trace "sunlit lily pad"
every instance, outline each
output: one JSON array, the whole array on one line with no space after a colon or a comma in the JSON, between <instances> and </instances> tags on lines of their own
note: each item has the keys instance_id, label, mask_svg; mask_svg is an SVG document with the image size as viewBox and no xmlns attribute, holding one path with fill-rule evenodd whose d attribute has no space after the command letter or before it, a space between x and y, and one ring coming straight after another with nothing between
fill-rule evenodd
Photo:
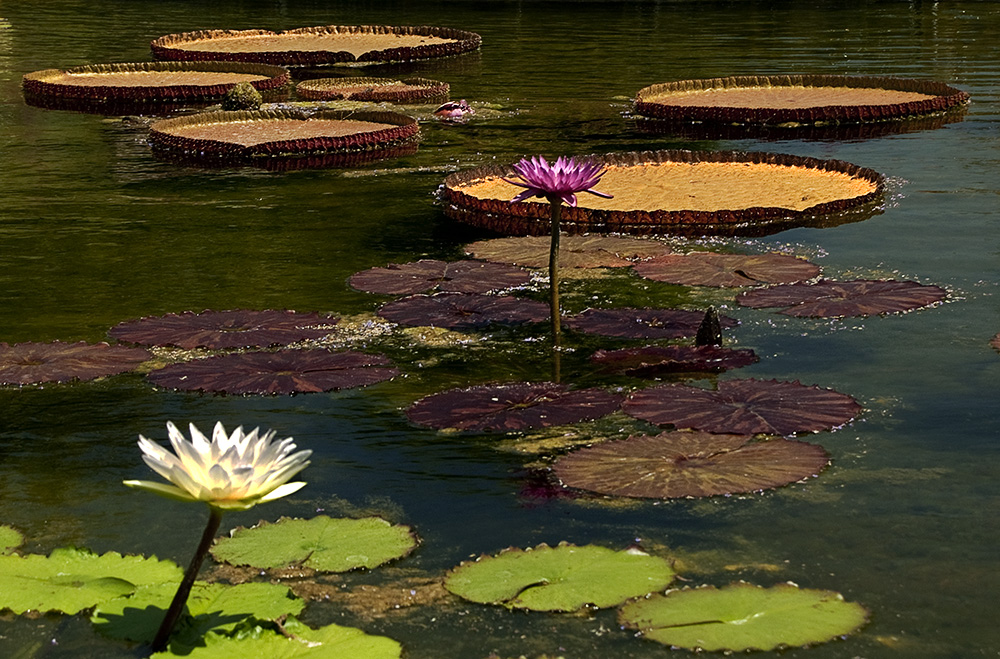
<instances>
[{"instance_id":1,"label":"sunlit lily pad","mask_svg":"<svg viewBox=\"0 0 1000 659\"><path fill-rule=\"evenodd\" d=\"M793 584L787 583L768 588L741 582L719 588L710 586L674 591L627 603L619 612L619 622L629 627L639 629L644 637L670 646L697 650L739 652L751 650L774 650L785 647L809 646L833 640L855 632L867 622L868 612L859 604L845 601L839 593L833 591L802 589Z\"/></svg>"},{"instance_id":2,"label":"sunlit lily pad","mask_svg":"<svg viewBox=\"0 0 1000 659\"><path fill-rule=\"evenodd\" d=\"M402 647L398 642L388 637L369 635L359 629L332 624L315 630L290 617L279 626L273 622L240 625L231 636L210 633L205 636L203 646L179 648L180 654L188 659L247 659L251 657L264 657L272 659L399 659L402 655ZM179 656L171 651L151 655L151 659L166 659Z\"/></svg>"},{"instance_id":3,"label":"sunlit lily pad","mask_svg":"<svg viewBox=\"0 0 1000 659\"><path fill-rule=\"evenodd\" d=\"M262 523L252 528L240 528L230 537L217 540L211 551L216 559L236 565L248 565L259 568L279 568L291 565L302 566L325 572L342 572L360 568L373 568L406 555L416 547L419 540L408 526L394 525L378 517L351 519L319 516L311 519L285 519L273 524Z\"/></svg>"},{"instance_id":4,"label":"sunlit lily pad","mask_svg":"<svg viewBox=\"0 0 1000 659\"><path fill-rule=\"evenodd\" d=\"M315 313L280 310L237 310L217 311L207 310L200 313L188 312L151 317L120 323L108 332L109 336L119 340L137 344L157 346L174 346L186 349L202 348L221 349L285 345L306 339L319 338L331 333L338 319L332 316Z\"/></svg>"},{"instance_id":5,"label":"sunlit lily pad","mask_svg":"<svg viewBox=\"0 0 1000 659\"><path fill-rule=\"evenodd\" d=\"M763 284L798 282L814 278L820 273L820 267L801 258L780 254L762 254L756 255L695 252L688 254L671 254L655 258L635 265L634 269L637 274L648 279L680 285L727 287L753 286Z\"/></svg>"},{"instance_id":6,"label":"sunlit lily pad","mask_svg":"<svg viewBox=\"0 0 1000 659\"><path fill-rule=\"evenodd\" d=\"M367 386L393 378L400 373L386 356L351 351L329 352L323 348L269 352L235 353L169 365L148 375L149 380L156 385L175 389L233 394L278 394L311 393Z\"/></svg>"},{"instance_id":7,"label":"sunlit lily pad","mask_svg":"<svg viewBox=\"0 0 1000 659\"><path fill-rule=\"evenodd\" d=\"M611 268L632 266L637 260L668 254L672 251L669 245L657 240L595 235L573 236L560 236L559 255L559 265L564 268L591 268L604 267ZM465 251L478 259L535 268L548 267L551 236L527 236L484 240L467 245Z\"/></svg>"},{"instance_id":8,"label":"sunlit lily pad","mask_svg":"<svg viewBox=\"0 0 1000 659\"><path fill-rule=\"evenodd\" d=\"M920 284L912 281L874 280L838 281L822 280L814 284L796 283L746 291L736 298L740 305L754 308L785 307L779 313L800 317L826 317L865 316L908 311L940 302L947 297L947 291L937 286Z\"/></svg>"},{"instance_id":9,"label":"sunlit lily pad","mask_svg":"<svg viewBox=\"0 0 1000 659\"><path fill-rule=\"evenodd\" d=\"M697 432L668 432L653 436L634 436L625 440L606 442L571 452L558 459L552 468L564 485L606 495L651 498L701 497L751 492L780 487L818 474L828 463L828 455L822 447L809 443L779 439L753 442L751 436Z\"/></svg>"},{"instance_id":10,"label":"sunlit lily pad","mask_svg":"<svg viewBox=\"0 0 1000 659\"><path fill-rule=\"evenodd\" d=\"M542 611L575 611L587 606L601 608L614 606L630 598L661 590L673 581L675 574L668 561L637 550L618 551L594 545L579 546L561 544L555 548L543 545L528 550L508 549L494 556L483 556L473 562L466 562L455 568L446 576L445 587L452 593L475 602Z\"/></svg>"},{"instance_id":11,"label":"sunlit lily pad","mask_svg":"<svg viewBox=\"0 0 1000 659\"><path fill-rule=\"evenodd\" d=\"M720 372L754 363L759 360L752 349L729 349L714 345L692 346L651 346L613 350L598 350L590 358L591 362L609 371L637 377L653 378L667 373L688 372Z\"/></svg>"},{"instance_id":12,"label":"sunlit lily pad","mask_svg":"<svg viewBox=\"0 0 1000 659\"><path fill-rule=\"evenodd\" d=\"M422 398L408 408L405 415L414 423L438 429L509 432L575 423L602 417L618 409L622 399L620 395L598 388L570 389L565 385L549 382L531 383L519 382L494 385L483 385L448 390Z\"/></svg>"},{"instance_id":13,"label":"sunlit lily pad","mask_svg":"<svg viewBox=\"0 0 1000 659\"><path fill-rule=\"evenodd\" d=\"M23 535L18 531L10 526L0 525L0 554L6 554L23 543L24 539Z\"/></svg>"},{"instance_id":14,"label":"sunlit lily pad","mask_svg":"<svg viewBox=\"0 0 1000 659\"><path fill-rule=\"evenodd\" d=\"M716 390L683 385L663 385L633 392L621 407L629 415L660 425L672 425L678 428L689 428L718 433L751 434L759 433L785 435L831 429L847 423L860 412L861 406L850 396L828 389L791 382L768 380L745 379L720 381Z\"/></svg>"},{"instance_id":15,"label":"sunlit lily pad","mask_svg":"<svg viewBox=\"0 0 1000 659\"><path fill-rule=\"evenodd\" d=\"M165 583L177 584L183 575L181 569L172 562L138 556L125 556L112 552L98 555L82 549L65 548L54 550L49 556L35 555L0 555L0 609L9 609L18 614L31 610L40 612L53 611L74 614L103 602L131 593L141 586Z\"/></svg>"},{"instance_id":16,"label":"sunlit lily pad","mask_svg":"<svg viewBox=\"0 0 1000 659\"><path fill-rule=\"evenodd\" d=\"M181 642L194 646L207 632L230 632L239 621L251 616L260 619L276 619L282 616L299 614L305 607L305 601L294 597L287 586L268 583L247 583L231 586L217 583L211 584L197 582L193 587L187 602L187 616L178 632ZM99 604L91 617L96 629L105 636L139 642L152 642L177 589L176 582L139 588L134 593Z\"/></svg>"},{"instance_id":17,"label":"sunlit lily pad","mask_svg":"<svg viewBox=\"0 0 1000 659\"><path fill-rule=\"evenodd\" d=\"M144 349L100 343L90 344L85 342L69 343L55 341L47 343L28 342L12 344L0 343L0 384L34 384L46 382L63 382L71 380L88 380L122 373L133 369L152 356Z\"/></svg>"},{"instance_id":18,"label":"sunlit lily pad","mask_svg":"<svg viewBox=\"0 0 1000 659\"><path fill-rule=\"evenodd\" d=\"M509 265L472 260L449 262L437 260L421 260L416 262L374 268L356 273L350 277L349 282L354 289L375 293L396 295L422 293L433 291L465 293L482 293L521 286L530 282L530 272Z\"/></svg>"},{"instance_id":19,"label":"sunlit lily pad","mask_svg":"<svg viewBox=\"0 0 1000 659\"><path fill-rule=\"evenodd\" d=\"M506 296L454 293L440 293L433 295L414 295L385 304L378 311L379 315L395 323L412 326L434 326L455 329L480 329L492 324L521 324L545 321L549 316L549 306L543 302Z\"/></svg>"},{"instance_id":20,"label":"sunlit lily pad","mask_svg":"<svg viewBox=\"0 0 1000 659\"><path fill-rule=\"evenodd\" d=\"M629 308L616 309L589 309L565 319L564 326L579 331L613 337L636 339L671 339L695 336L705 316L705 311L691 311L675 309ZM734 319L720 315L720 325L725 328L734 327L737 323Z\"/></svg>"}]
</instances>

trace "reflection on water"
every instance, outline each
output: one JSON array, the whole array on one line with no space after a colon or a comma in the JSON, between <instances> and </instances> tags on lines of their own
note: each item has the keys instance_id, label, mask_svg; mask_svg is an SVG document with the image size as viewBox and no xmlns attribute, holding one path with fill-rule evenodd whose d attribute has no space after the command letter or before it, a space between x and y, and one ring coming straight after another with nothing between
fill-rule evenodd
<instances>
[{"instance_id":1,"label":"reflection on water","mask_svg":"<svg viewBox=\"0 0 1000 659\"><path fill-rule=\"evenodd\" d=\"M726 292L691 290L639 280L628 274L565 281L564 301L574 312L591 306L715 306L742 321L729 338L762 358L736 376L800 381L848 392L866 407L861 419L838 431L811 436L833 455L833 465L817 479L767 494L690 502L606 502L589 498L538 499L524 481L544 460L503 449L498 437L441 434L408 426L400 411L421 395L478 382L548 378L546 344L529 333L495 333L488 341L442 348L400 343L389 348L408 376L359 391L276 398L218 397L155 391L137 374L92 383L0 390L0 520L26 532L28 552L74 545L187 560L203 522L202 511L128 492L120 480L148 477L134 442L140 432L162 441L164 421L264 425L315 452L300 495L226 520L232 526L285 515L376 513L415 527L424 544L391 572L348 575L351 584L439 574L472 555L560 540L622 547L635 542L653 552L680 555L692 584L747 580L836 590L872 609L872 623L850 640L783 654L792 657L968 657L995 654L996 531L1000 505L995 409L1000 357L986 342L1000 329L997 215L1000 16L988 2L881 3L863 8L833 4L639 2L559 3L240 2L211 7L189 0L173 2L52 0L44 3L4 3L0 14L0 142L6 166L0 169L0 341L102 340L108 328L126 319L184 310L262 308L368 314L388 298L351 290L345 281L354 271L421 258L458 259L463 244L489 236L448 220L435 195L445 173L537 153L547 156L666 149L767 151L851 162L885 174L893 184L882 214L836 227L791 229L768 237L698 241L698 246L792 253L817 260L827 277L888 276L944 286L953 296L948 304L899 316L832 320L797 319L736 306ZM128 119L25 105L18 86L25 72L95 63L150 60L149 41L165 34L211 28L280 30L322 24L444 25L479 32L485 44L480 52L447 60L363 69L370 76L419 76L449 82L453 96L498 109L456 127L422 121L420 148L391 160L339 168L280 171L234 166L206 168L156 159L145 138L149 116ZM835 132L649 131L631 116L629 99L642 87L672 80L764 73L882 75L939 80L972 94L965 114ZM660 657L668 650L619 630L613 610L580 617L518 614L453 601L368 620L331 606L309 605L309 623L353 623L400 640L412 658L561 655L580 658ZM132 652L96 637L81 618L23 620L0 616L0 656L124 658ZM581 338L563 358L564 381L595 385L586 360L597 345ZM616 437L627 425L614 417L579 432Z\"/></svg>"}]
</instances>

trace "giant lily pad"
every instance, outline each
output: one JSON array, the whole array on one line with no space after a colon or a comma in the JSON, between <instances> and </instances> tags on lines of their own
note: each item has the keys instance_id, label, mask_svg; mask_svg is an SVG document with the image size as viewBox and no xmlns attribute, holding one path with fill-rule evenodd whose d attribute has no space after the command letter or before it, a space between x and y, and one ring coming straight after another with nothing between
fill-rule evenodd
<instances>
[{"instance_id":1,"label":"giant lily pad","mask_svg":"<svg viewBox=\"0 0 1000 659\"><path fill-rule=\"evenodd\" d=\"M386 78L352 77L339 78L321 78L302 81L295 87L299 98L313 100L345 100L375 102L410 103L429 103L436 100L447 100L450 88L448 83L421 78L412 78L400 80Z\"/></svg>"},{"instance_id":2,"label":"giant lily pad","mask_svg":"<svg viewBox=\"0 0 1000 659\"><path fill-rule=\"evenodd\" d=\"M756 354L751 349L729 349L713 345L691 346L650 346L614 350L598 350L590 358L591 362L600 366L609 371L616 372L631 376L652 378L663 374L682 372L719 372L748 365L758 361Z\"/></svg>"},{"instance_id":3,"label":"giant lily pad","mask_svg":"<svg viewBox=\"0 0 1000 659\"><path fill-rule=\"evenodd\" d=\"M908 311L940 302L947 297L947 291L937 286L925 285L910 281L885 281L861 280L840 282L828 280L822 280L814 284L796 283L746 291L736 298L741 305L754 308L785 307L779 313L800 317L826 317L863 316Z\"/></svg>"},{"instance_id":4,"label":"giant lily pad","mask_svg":"<svg viewBox=\"0 0 1000 659\"><path fill-rule=\"evenodd\" d=\"M384 304L378 311L379 315L395 323L412 326L434 326L453 329L480 329L492 324L523 324L543 321L549 317L549 305L533 300L504 296L456 293L440 293L433 295L415 295Z\"/></svg>"},{"instance_id":5,"label":"giant lily pad","mask_svg":"<svg viewBox=\"0 0 1000 659\"><path fill-rule=\"evenodd\" d=\"M25 342L11 345L0 343L0 384L33 384L47 382L63 382L75 379L88 380L117 374L134 369L139 364L151 358L151 354L144 349L111 345L105 343L89 344L85 342L69 343L55 341L48 343Z\"/></svg>"},{"instance_id":6,"label":"giant lily pad","mask_svg":"<svg viewBox=\"0 0 1000 659\"><path fill-rule=\"evenodd\" d=\"M171 364L148 375L149 380L157 385L176 389L234 394L284 394L320 392L365 386L393 378L399 373L387 357L353 351L330 352L324 349L294 350L290 349L276 352L260 352L228 354L176 364Z\"/></svg>"},{"instance_id":7,"label":"giant lily pad","mask_svg":"<svg viewBox=\"0 0 1000 659\"><path fill-rule=\"evenodd\" d=\"M561 544L555 548L543 545L528 550L508 549L494 556L483 556L473 562L464 563L452 570L445 579L445 587L454 594L475 602L542 611L575 611L587 606L602 608L614 606L632 597L637 597L665 588L674 578L675 574L668 561L636 550L617 551L596 545L579 546Z\"/></svg>"},{"instance_id":8,"label":"giant lily pad","mask_svg":"<svg viewBox=\"0 0 1000 659\"><path fill-rule=\"evenodd\" d=\"M508 265L471 260L452 262L433 260L421 260L416 262L375 268L356 273L348 281L353 288L364 291L383 294L412 294L433 291L464 293L482 293L525 285L531 281L530 272Z\"/></svg>"},{"instance_id":9,"label":"giant lily pad","mask_svg":"<svg viewBox=\"0 0 1000 659\"><path fill-rule=\"evenodd\" d=\"M634 436L625 440L606 442L571 452L558 459L553 468L560 480L568 486L609 495L649 498L701 497L751 492L783 486L818 474L828 463L828 455L822 447L808 443L779 439L753 442L751 436L697 432L667 432L654 436Z\"/></svg>"},{"instance_id":10,"label":"giant lily pad","mask_svg":"<svg viewBox=\"0 0 1000 659\"><path fill-rule=\"evenodd\" d=\"M565 385L549 382L532 383L520 382L495 385L483 385L449 390L424 397L407 409L406 414L413 423L438 429L509 432L567 424L599 418L617 410L621 402L621 396L599 388L572 390Z\"/></svg>"},{"instance_id":11,"label":"giant lily pad","mask_svg":"<svg viewBox=\"0 0 1000 659\"><path fill-rule=\"evenodd\" d=\"M107 332L115 339L143 345L162 346L174 346L186 349L202 348L221 349L283 345L306 339L319 338L328 335L339 320L335 317L316 313L281 310L237 310L217 311L207 310L200 313L188 312L151 317L120 323Z\"/></svg>"},{"instance_id":12,"label":"giant lily pad","mask_svg":"<svg viewBox=\"0 0 1000 659\"><path fill-rule=\"evenodd\" d=\"M700 286L727 287L750 286L771 283L789 283L811 279L820 273L820 267L803 259L783 254L764 254L754 255L696 252L688 254L671 254L655 258L635 265L634 269L637 274L648 279L675 284Z\"/></svg>"},{"instance_id":13,"label":"giant lily pad","mask_svg":"<svg viewBox=\"0 0 1000 659\"><path fill-rule=\"evenodd\" d=\"M207 632L231 631L239 621L251 616L260 619L276 619L282 616L299 614L305 607L305 601L294 597L287 586L268 583L246 583L232 586L216 583L211 584L198 582L194 584L186 605L189 618L178 632L182 642L188 641L190 645L196 645ZM91 617L96 629L106 636L140 642L152 642L177 589L177 584L170 583L143 587L130 594L99 604Z\"/></svg>"},{"instance_id":14,"label":"giant lily pad","mask_svg":"<svg viewBox=\"0 0 1000 659\"><path fill-rule=\"evenodd\" d=\"M0 609L9 609L18 614L31 610L40 612L53 611L74 614L103 602L134 592L140 586L168 583L177 584L183 575L181 569L172 562L138 556L123 556L114 552L98 555L82 549L55 549L49 556L35 555L0 555Z\"/></svg>"},{"instance_id":15,"label":"giant lily pad","mask_svg":"<svg viewBox=\"0 0 1000 659\"><path fill-rule=\"evenodd\" d=\"M565 319L564 326L579 331L614 337L637 339L672 339L695 336L705 317L705 312L674 309L633 308L599 309L591 308ZM733 327L738 323L732 318L721 316L719 320L722 327Z\"/></svg>"},{"instance_id":16,"label":"giant lily pad","mask_svg":"<svg viewBox=\"0 0 1000 659\"><path fill-rule=\"evenodd\" d=\"M310 519L283 519L273 524L262 523L255 527L237 529L230 538L218 538L211 551L216 559L236 565L247 565L259 568L277 568L293 565L302 566L325 572L343 572L360 568L373 568L406 555L416 547L418 541L410 527L392 524L378 517L355 519L334 519L323 515Z\"/></svg>"},{"instance_id":17,"label":"giant lily pad","mask_svg":"<svg viewBox=\"0 0 1000 659\"><path fill-rule=\"evenodd\" d=\"M564 268L628 267L638 260L667 254L672 251L669 245L661 241L621 237L593 235L574 236L568 235L560 237L559 254L559 265ZM466 245L466 252L478 259L535 268L548 267L551 237L533 236L490 239Z\"/></svg>"},{"instance_id":18,"label":"giant lily pad","mask_svg":"<svg viewBox=\"0 0 1000 659\"><path fill-rule=\"evenodd\" d=\"M830 429L848 423L862 408L851 396L831 390L799 383L770 380L745 379L720 381L716 390L683 385L664 385L633 392L621 407L629 415L660 425L672 425L678 428L689 428L718 433L751 434L759 433L784 435Z\"/></svg>"},{"instance_id":19,"label":"giant lily pad","mask_svg":"<svg viewBox=\"0 0 1000 659\"><path fill-rule=\"evenodd\" d=\"M785 647L808 646L833 640L855 632L867 622L868 612L859 604L845 601L839 593L833 591L802 589L791 583L780 584L770 588L740 582L720 588L710 586L673 591L630 602L623 606L619 613L620 623L641 630L644 637L671 646L695 650L740 652L750 650L774 650Z\"/></svg>"}]
</instances>

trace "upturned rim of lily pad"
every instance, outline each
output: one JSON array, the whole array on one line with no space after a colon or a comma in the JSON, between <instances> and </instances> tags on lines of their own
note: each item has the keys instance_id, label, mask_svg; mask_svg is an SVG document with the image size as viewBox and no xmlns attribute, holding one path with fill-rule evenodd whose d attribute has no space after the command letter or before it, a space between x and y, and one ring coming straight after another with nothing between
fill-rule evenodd
<instances>
[{"instance_id":1,"label":"upturned rim of lily pad","mask_svg":"<svg viewBox=\"0 0 1000 659\"><path fill-rule=\"evenodd\" d=\"M299 97L309 100L345 100L371 102L412 103L417 102L427 103L447 100L450 90L449 83L418 77L400 79L356 76L339 78L320 78L301 81L296 87L296 92Z\"/></svg>"}]
</instances>

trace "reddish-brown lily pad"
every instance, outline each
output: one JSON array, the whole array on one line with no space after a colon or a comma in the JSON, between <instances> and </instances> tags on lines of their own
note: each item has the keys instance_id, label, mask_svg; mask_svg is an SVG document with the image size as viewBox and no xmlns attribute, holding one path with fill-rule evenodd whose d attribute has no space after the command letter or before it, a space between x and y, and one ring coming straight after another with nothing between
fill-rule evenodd
<instances>
[{"instance_id":1,"label":"reddish-brown lily pad","mask_svg":"<svg viewBox=\"0 0 1000 659\"><path fill-rule=\"evenodd\" d=\"M542 302L514 297L456 293L440 293L433 295L414 295L385 304L378 311L379 315L392 322L410 326L433 326L454 329L477 329L493 324L520 324L543 321L549 317L549 306Z\"/></svg>"},{"instance_id":2,"label":"reddish-brown lily pad","mask_svg":"<svg viewBox=\"0 0 1000 659\"><path fill-rule=\"evenodd\" d=\"M608 236L590 235L576 236L566 235L560 237L559 254L559 265L564 268L628 267L638 260L669 254L672 250L666 243L654 240ZM465 251L476 258L495 262L508 263L535 268L548 267L551 236L526 236L484 240L466 246Z\"/></svg>"},{"instance_id":3,"label":"reddish-brown lily pad","mask_svg":"<svg viewBox=\"0 0 1000 659\"><path fill-rule=\"evenodd\" d=\"M285 394L318 392L360 387L390 379L400 372L387 357L352 351L331 352L321 349L227 354L189 362L173 364L149 373L149 380L157 385L176 389L234 394Z\"/></svg>"},{"instance_id":4,"label":"reddish-brown lily pad","mask_svg":"<svg viewBox=\"0 0 1000 659\"><path fill-rule=\"evenodd\" d=\"M830 429L847 423L860 412L861 406L850 396L831 390L799 383L770 380L745 379L720 381L716 390L683 385L661 385L632 393L621 408L628 414L658 425L670 425L718 433L786 435Z\"/></svg>"},{"instance_id":5,"label":"reddish-brown lily pad","mask_svg":"<svg viewBox=\"0 0 1000 659\"><path fill-rule=\"evenodd\" d=\"M699 286L728 287L753 286L762 284L799 282L816 277L820 272L820 267L801 258L780 254L765 254L755 255L697 252L688 254L671 254L655 258L635 265L634 269L637 274L648 279L675 284Z\"/></svg>"},{"instance_id":6,"label":"reddish-brown lily pad","mask_svg":"<svg viewBox=\"0 0 1000 659\"><path fill-rule=\"evenodd\" d=\"M150 353L140 348L110 345L106 343L89 344L85 342L69 343L56 341L48 343L28 342L12 344L0 343L0 384L33 384L47 382L63 382L71 380L88 380L117 374L131 370L151 357Z\"/></svg>"},{"instance_id":7,"label":"reddish-brown lily pad","mask_svg":"<svg viewBox=\"0 0 1000 659\"><path fill-rule=\"evenodd\" d=\"M471 260L452 262L428 259L404 264L391 264L385 267L378 267L356 273L350 277L349 282L354 289L381 294L412 294L433 291L467 293L482 293L521 286L530 282L531 277L528 271L510 265Z\"/></svg>"},{"instance_id":8,"label":"reddish-brown lily pad","mask_svg":"<svg viewBox=\"0 0 1000 659\"><path fill-rule=\"evenodd\" d=\"M656 377L663 374L681 372L719 372L748 365L759 361L756 355L751 349L729 349L714 345L692 346L652 346L614 350L598 350L590 358L592 362L610 371L637 377Z\"/></svg>"},{"instance_id":9,"label":"reddish-brown lily pad","mask_svg":"<svg viewBox=\"0 0 1000 659\"><path fill-rule=\"evenodd\" d=\"M1000 333L997 333L990 341L990 345L995 349L1000 350Z\"/></svg>"},{"instance_id":10,"label":"reddish-brown lily pad","mask_svg":"<svg viewBox=\"0 0 1000 659\"><path fill-rule=\"evenodd\" d=\"M908 311L940 302L947 297L947 291L941 287L921 284L911 281L875 280L836 281L822 280L814 284L796 283L746 291L736 298L741 305L755 308L786 307L778 313L800 317L826 317L865 316Z\"/></svg>"},{"instance_id":11,"label":"reddish-brown lily pad","mask_svg":"<svg viewBox=\"0 0 1000 659\"><path fill-rule=\"evenodd\" d=\"M406 415L413 423L437 429L451 429L473 431L513 432L575 423L602 417L618 409L623 398L619 395L599 388L571 390L565 385L549 382L534 383L520 382L495 385L482 385L445 391L422 398L407 409Z\"/></svg>"},{"instance_id":12,"label":"reddish-brown lily pad","mask_svg":"<svg viewBox=\"0 0 1000 659\"><path fill-rule=\"evenodd\" d=\"M339 320L335 317L316 313L279 310L239 310L217 311L207 310L200 313L188 312L146 318L121 323L108 331L109 336L119 340L143 345L162 346L174 346L186 349L202 348L221 349L285 345L301 340L318 338L328 335Z\"/></svg>"},{"instance_id":13,"label":"reddish-brown lily pad","mask_svg":"<svg viewBox=\"0 0 1000 659\"><path fill-rule=\"evenodd\" d=\"M705 316L705 312L673 309L633 308L620 308L618 309L588 309L576 315L567 317L564 322L565 326L574 330L614 337L637 339L671 339L695 336ZM733 318L720 316L721 327L733 327L738 323Z\"/></svg>"},{"instance_id":14,"label":"reddish-brown lily pad","mask_svg":"<svg viewBox=\"0 0 1000 659\"><path fill-rule=\"evenodd\" d=\"M552 468L564 485L608 495L649 498L702 497L752 492L779 487L817 475L829 462L828 453L819 445L781 439L754 442L750 436L699 432L666 432L655 436L635 436L576 450L558 459Z\"/></svg>"}]
</instances>

